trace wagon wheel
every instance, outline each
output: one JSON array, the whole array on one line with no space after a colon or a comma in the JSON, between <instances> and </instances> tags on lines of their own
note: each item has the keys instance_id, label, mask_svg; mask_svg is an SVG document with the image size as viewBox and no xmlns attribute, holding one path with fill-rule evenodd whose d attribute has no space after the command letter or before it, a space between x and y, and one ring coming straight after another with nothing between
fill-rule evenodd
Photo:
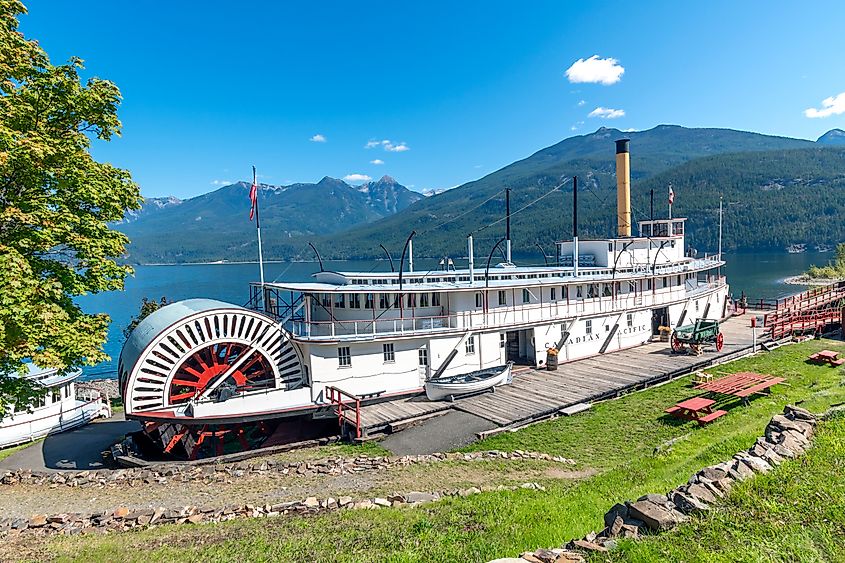
<instances>
[{"instance_id":1,"label":"wagon wheel","mask_svg":"<svg viewBox=\"0 0 845 563\"><path fill-rule=\"evenodd\" d=\"M716 349L717 351L721 351L723 347L724 343L724 337L723 335L720 331L717 335L716 340Z\"/></svg>"},{"instance_id":2,"label":"wagon wheel","mask_svg":"<svg viewBox=\"0 0 845 563\"><path fill-rule=\"evenodd\" d=\"M673 351L677 353L682 351L684 347L683 343L679 339L676 332L673 332L671 342L671 347Z\"/></svg>"}]
</instances>

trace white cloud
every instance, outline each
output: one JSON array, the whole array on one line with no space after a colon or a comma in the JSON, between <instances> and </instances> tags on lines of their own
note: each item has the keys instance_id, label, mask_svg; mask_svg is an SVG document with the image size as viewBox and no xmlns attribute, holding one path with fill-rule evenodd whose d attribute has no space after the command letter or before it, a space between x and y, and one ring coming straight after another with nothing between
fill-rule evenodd
<instances>
[{"instance_id":1,"label":"white cloud","mask_svg":"<svg viewBox=\"0 0 845 563\"><path fill-rule=\"evenodd\" d=\"M372 179L369 175L354 173L353 174L349 174L344 177L344 181L351 182L366 182Z\"/></svg>"},{"instance_id":2,"label":"white cloud","mask_svg":"<svg viewBox=\"0 0 845 563\"><path fill-rule=\"evenodd\" d=\"M577 101L577 106L582 107L580 106L584 106L587 102L583 99L578 102Z\"/></svg>"},{"instance_id":3,"label":"white cloud","mask_svg":"<svg viewBox=\"0 0 845 563\"><path fill-rule=\"evenodd\" d=\"M323 143L327 142L327 138L323 135L318 133L318 134L313 135L309 140L312 142Z\"/></svg>"},{"instance_id":4,"label":"white cloud","mask_svg":"<svg viewBox=\"0 0 845 563\"><path fill-rule=\"evenodd\" d=\"M804 111L804 115L809 118L823 118L835 115L839 115L845 113L845 91L835 96L829 97L823 100L821 109L809 108Z\"/></svg>"},{"instance_id":5,"label":"white cloud","mask_svg":"<svg viewBox=\"0 0 845 563\"><path fill-rule=\"evenodd\" d=\"M404 142L395 143L388 139L383 140L371 140L366 143L365 148L369 149L381 146L385 151L392 152L404 152L410 150L410 147Z\"/></svg>"},{"instance_id":6,"label":"white cloud","mask_svg":"<svg viewBox=\"0 0 845 563\"><path fill-rule=\"evenodd\" d=\"M565 75L571 83L599 83L605 85L610 85L620 81L625 69L613 58L609 58L601 59L598 55L594 55L587 59L579 59L566 70Z\"/></svg>"},{"instance_id":7,"label":"white cloud","mask_svg":"<svg viewBox=\"0 0 845 563\"><path fill-rule=\"evenodd\" d=\"M211 185L218 186L225 186L232 185L234 182L230 180L220 179L215 179L210 182Z\"/></svg>"},{"instance_id":8,"label":"white cloud","mask_svg":"<svg viewBox=\"0 0 845 563\"><path fill-rule=\"evenodd\" d=\"M375 159L369 162L372 164L375 165L383 165L384 163L384 161L380 159Z\"/></svg>"},{"instance_id":9,"label":"white cloud","mask_svg":"<svg viewBox=\"0 0 845 563\"><path fill-rule=\"evenodd\" d=\"M598 117L604 119L613 119L623 117L625 116L625 111L621 109L617 109L598 107L591 111L588 115L588 117Z\"/></svg>"}]
</instances>

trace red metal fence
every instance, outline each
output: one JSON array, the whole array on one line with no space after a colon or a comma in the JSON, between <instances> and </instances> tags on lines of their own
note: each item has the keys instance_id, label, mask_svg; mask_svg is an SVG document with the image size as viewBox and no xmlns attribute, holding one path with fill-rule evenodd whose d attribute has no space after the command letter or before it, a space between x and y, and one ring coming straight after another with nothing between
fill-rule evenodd
<instances>
[{"instance_id":1,"label":"red metal fence","mask_svg":"<svg viewBox=\"0 0 845 563\"><path fill-rule=\"evenodd\" d=\"M330 404L334 407L341 429L344 424L348 424L355 429L355 437L360 439L362 435L361 426L360 411L361 399L357 396L332 386L325 387L329 394Z\"/></svg>"}]
</instances>

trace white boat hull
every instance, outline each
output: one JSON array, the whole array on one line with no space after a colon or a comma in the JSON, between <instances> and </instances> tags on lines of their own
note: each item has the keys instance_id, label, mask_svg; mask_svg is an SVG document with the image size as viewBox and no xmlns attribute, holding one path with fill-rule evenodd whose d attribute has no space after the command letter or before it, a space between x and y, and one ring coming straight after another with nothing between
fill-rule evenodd
<instances>
[{"instance_id":1,"label":"white boat hull","mask_svg":"<svg viewBox=\"0 0 845 563\"><path fill-rule=\"evenodd\" d=\"M451 382L447 380L431 380L425 383L425 391L428 399L433 401L442 400L454 396L458 396L480 392L491 388L509 383L511 379L512 362L508 364L502 367L501 373L477 381L465 382Z\"/></svg>"}]
</instances>

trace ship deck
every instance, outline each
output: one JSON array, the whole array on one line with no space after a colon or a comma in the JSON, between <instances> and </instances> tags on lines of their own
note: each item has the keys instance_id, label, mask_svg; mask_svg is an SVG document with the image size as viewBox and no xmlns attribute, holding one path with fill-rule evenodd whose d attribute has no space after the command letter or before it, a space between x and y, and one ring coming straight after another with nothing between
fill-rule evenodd
<instances>
[{"instance_id":1,"label":"ship deck","mask_svg":"<svg viewBox=\"0 0 845 563\"><path fill-rule=\"evenodd\" d=\"M750 353L753 339L750 318L756 313L749 311L746 315L733 317L720 324L726 343L720 353L711 345L705 347L701 355L671 353L669 342L654 342L628 349L560 364L557 371L540 370L528 367L515 367L512 383L481 394L457 399L453 402L427 400L424 395L362 406L360 410L361 429L364 437L379 433L395 431L413 423L451 410L462 411L487 420L499 427L515 427L559 414L562 410L575 405L603 400L678 377Z\"/></svg>"}]
</instances>

